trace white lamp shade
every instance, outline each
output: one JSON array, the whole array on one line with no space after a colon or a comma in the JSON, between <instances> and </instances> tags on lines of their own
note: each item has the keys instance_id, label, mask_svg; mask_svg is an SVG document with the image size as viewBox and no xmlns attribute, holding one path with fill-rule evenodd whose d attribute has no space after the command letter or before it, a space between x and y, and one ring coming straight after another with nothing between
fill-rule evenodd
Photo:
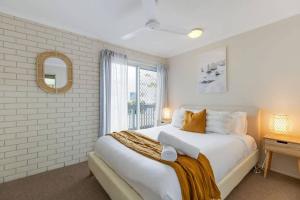
<instances>
[{"instance_id":1,"label":"white lamp shade","mask_svg":"<svg viewBox=\"0 0 300 200\"><path fill-rule=\"evenodd\" d=\"M166 120L171 119L172 115L171 117L172 113L171 115L171 110L168 108L164 108L163 111L163 119L168 119Z\"/></svg>"},{"instance_id":2,"label":"white lamp shade","mask_svg":"<svg viewBox=\"0 0 300 200\"><path fill-rule=\"evenodd\" d=\"M287 133L288 131L288 116L286 115L273 115L273 131L277 133Z\"/></svg>"}]
</instances>

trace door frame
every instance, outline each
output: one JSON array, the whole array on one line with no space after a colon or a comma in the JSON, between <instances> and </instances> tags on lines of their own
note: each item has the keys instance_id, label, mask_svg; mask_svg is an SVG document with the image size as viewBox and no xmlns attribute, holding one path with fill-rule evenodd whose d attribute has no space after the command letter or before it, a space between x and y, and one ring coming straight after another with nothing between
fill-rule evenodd
<instances>
[{"instance_id":1,"label":"door frame","mask_svg":"<svg viewBox=\"0 0 300 200\"><path fill-rule=\"evenodd\" d=\"M132 60L128 61L128 66L135 67L136 69L136 105L137 103L136 111L137 121L136 123L137 127L135 128L140 129L140 97L139 99L140 93L140 69L145 70L157 72L157 68L153 66L141 63L136 61L130 61Z\"/></svg>"}]
</instances>

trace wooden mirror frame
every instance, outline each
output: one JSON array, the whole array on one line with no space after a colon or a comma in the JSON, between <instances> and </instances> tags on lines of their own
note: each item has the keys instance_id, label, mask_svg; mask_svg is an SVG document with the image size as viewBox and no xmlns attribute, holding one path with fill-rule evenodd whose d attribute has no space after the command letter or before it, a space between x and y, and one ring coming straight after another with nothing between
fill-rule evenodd
<instances>
[{"instance_id":1,"label":"wooden mirror frame","mask_svg":"<svg viewBox=\"0 0 300 200\"><path fill-rule=\"evenodd\" d=\"M65 55L62 53L55 51L48 51L50 52L46 52L40 53L37 57L36 61L37 73L37 83L40 88L48 93L65 93L72 87L73 81L73 69L71 60ZM67 82L65 86L60 88L52 88L48 86L45 82L44 75L44 63L47 58L51 58L49 57L58 58L64 61L67 67Z\"/></svg>"}]
</instances>

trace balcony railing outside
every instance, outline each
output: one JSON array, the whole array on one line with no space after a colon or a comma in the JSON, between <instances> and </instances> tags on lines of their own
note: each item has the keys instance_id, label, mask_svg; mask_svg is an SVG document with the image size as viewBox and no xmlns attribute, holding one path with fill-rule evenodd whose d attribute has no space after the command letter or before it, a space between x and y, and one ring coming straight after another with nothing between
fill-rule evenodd
<instances>
[{"instance_id":1,"label":"balcony railing outside","mask_svg":"<svg viewBox=\"0 0 300 200\"><path fill-rule=\"evenodd\" d=\"M139 117L140 127L138 128L142 129L154 127L155 123L155 104L140 104L140 110ZM134 130L138 129L137 122L137 105L135 104L128 104L128 126L130 130Z\"/></svg>"}]
</instances>

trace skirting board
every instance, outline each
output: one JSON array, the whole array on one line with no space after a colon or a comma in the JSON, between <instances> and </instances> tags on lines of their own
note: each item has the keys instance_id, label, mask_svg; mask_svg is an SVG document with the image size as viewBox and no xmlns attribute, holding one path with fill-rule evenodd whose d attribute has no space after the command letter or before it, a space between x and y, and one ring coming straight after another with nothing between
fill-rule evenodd
<instances>
[{"instance_id":1,"label":"skirting board","mask_svg":"<svg viewBox=\"0 0 300 200\"><path fill-rule=\"evenodd\" d=\"M93 174L108 194L112 200L142 200L142 197L124 180L111 169L103 160L96 156L94 152L90 152L88 155L88 162L89 168ZM222 199L226 198L229 194L240 182L247 174L258 162L258 151L255 151L245 159L238 165L232 170L228 174L228 175L221 180L218 184L218 186L221 192Z\"/></svg>"}]
</instances>

